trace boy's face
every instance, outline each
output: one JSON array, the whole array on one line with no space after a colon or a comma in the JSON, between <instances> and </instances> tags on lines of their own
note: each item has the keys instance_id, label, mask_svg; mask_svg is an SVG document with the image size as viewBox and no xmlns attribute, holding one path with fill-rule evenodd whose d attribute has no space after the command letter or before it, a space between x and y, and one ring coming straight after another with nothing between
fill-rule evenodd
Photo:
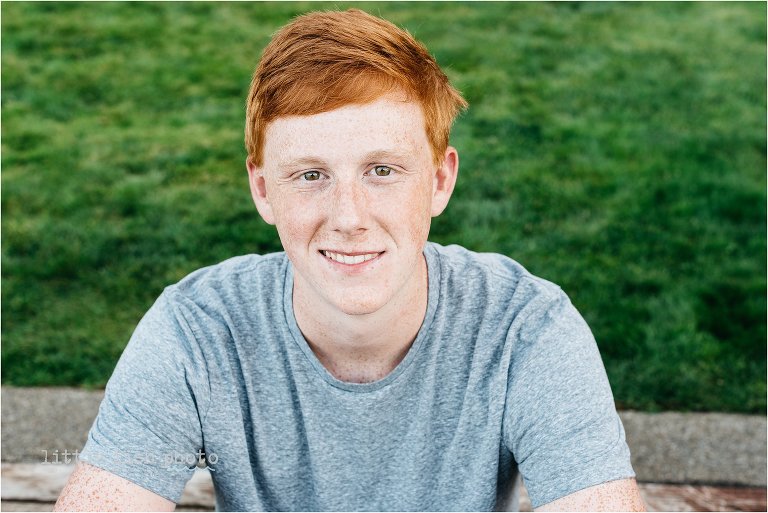
<instances>
[{"instance_id":1,"label":"boy's face","mask_svg":"<svg viewBox=\"0 0 768 513\"><path fill-rule=\"evenodd\" d=\"M365 105L349 105L320 115L279 117L266 130L263 167L248 165L253 198L265 222L275 224L283 246L295 269L295 287L302 287L302 295L352 315L375 312L423 281L423 248L429 232L431 217L439 215L446 206L454 185L458 164L456 151L449 147L440 166L435 164L427 136L421 107L398 94L391 94Z\"/></svg>"}]
</instances>

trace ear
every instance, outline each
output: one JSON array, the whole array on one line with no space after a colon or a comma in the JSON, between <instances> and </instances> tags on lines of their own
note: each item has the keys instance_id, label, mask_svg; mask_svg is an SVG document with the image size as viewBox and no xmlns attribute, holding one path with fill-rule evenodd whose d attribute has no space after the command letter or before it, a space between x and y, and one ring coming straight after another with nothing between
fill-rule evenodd
<instances>
[{"instance_id":1,"label":"ear","mask_svg":"<svg viewBox=\"0 0 768 513\"><path fill-rule=\"evenodd\" d=\"M433 179L433 193L431 211L431 216L435 217L441 214L447 205L454 189L458 173L459 159L457 150L454 147L448 146L443 157L442 162L435 172Z\"/></svg>"},{"instance_id":2,"label":"ear","mask_svg":"<svg viewBox=\"0 0 768 513\"><path fill-rule=\"evenodd\" d=\"M246 161L246 166L248 171L251 196L260 215L265 222L271 225L275 225L272 207L267 196L267 191L265 179L263 173L263 167L258 167L253 163L249 157Z\"/></svg>"}]
</instances>

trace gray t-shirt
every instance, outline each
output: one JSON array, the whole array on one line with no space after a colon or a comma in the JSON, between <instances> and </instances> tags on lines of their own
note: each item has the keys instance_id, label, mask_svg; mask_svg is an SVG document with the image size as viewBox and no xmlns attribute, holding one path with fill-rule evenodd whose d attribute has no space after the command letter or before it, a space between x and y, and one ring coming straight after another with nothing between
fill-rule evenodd
<instances>
[{"instance_id":1,"label":"gray t-shirt","mask_svg":"<svg viewBox=\"0 0 768 513\"><path fill-rule=\"evenodd\" d=\"M292 307L293 268L284 253L242 256L195 272L164 291L139 324L114 371L80 459L125 478L177 503L202 451L212 474L218 510L488 510L511 505L505 501L521 473L534 507L596 484L634 476L624 433L597 348L589 329L560 287L531 275L519 264L503 255L474 253L463 248L427 243L424 251L428 267L428 309L422 326L406 357L387 377L373 383L357 384L336 380L316 358L297 326Z\"/></svg>"}]
</instances>

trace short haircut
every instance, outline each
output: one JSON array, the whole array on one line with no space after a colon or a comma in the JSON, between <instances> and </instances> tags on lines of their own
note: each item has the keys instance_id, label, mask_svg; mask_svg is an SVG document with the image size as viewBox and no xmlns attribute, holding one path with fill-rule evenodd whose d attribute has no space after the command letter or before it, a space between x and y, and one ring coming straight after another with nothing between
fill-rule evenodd
<instances>
[{"instance_id":1,"label":"short haircut","mask_svg":"<svg viewBox=\"0 0 768 513\"><path fill-rule=\"evenodd\" d=\"M385 20L356 9L344 11L315 12L299 16L276 33L266 48L252 79L246 106L245 143L250 161L257 166L262 166L265 134L268 124L279 117L295 115L311 115L329 111L351 104L364 104L374 101L388 92L401 91L421 105L425 119L425 128L435 161L438 165L447 147L452 124L459 112L467 107L467 103L449 81L427 49L406 31Z\"/></svg>"}]
</instances>

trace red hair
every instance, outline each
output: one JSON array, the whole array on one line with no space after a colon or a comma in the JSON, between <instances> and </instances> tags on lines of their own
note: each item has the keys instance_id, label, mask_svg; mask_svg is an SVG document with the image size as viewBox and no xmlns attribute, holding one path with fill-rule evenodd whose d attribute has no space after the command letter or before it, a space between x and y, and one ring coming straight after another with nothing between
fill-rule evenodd
<instances>
[{"instance_id":1,"label":"red hair","mask_svg":"<svg viewBox=\"0 0 768 513\"><path fill-rule=\"evenodd\" d=\"M425 129L437 164L447 148L451 126L459 111L467 107L467 103L449 81L425 47L404 30L387 21L356 9L344 11L314 12L300 16L277 32L266 48L252 79L246 106L245 142L249 160L256 166L263 166L263 151L266 128L271 121L281 116L318 114L348 105L370 103L388 92L400 90L421 105L425 119Z\"/></svg>"}]
</instances>

